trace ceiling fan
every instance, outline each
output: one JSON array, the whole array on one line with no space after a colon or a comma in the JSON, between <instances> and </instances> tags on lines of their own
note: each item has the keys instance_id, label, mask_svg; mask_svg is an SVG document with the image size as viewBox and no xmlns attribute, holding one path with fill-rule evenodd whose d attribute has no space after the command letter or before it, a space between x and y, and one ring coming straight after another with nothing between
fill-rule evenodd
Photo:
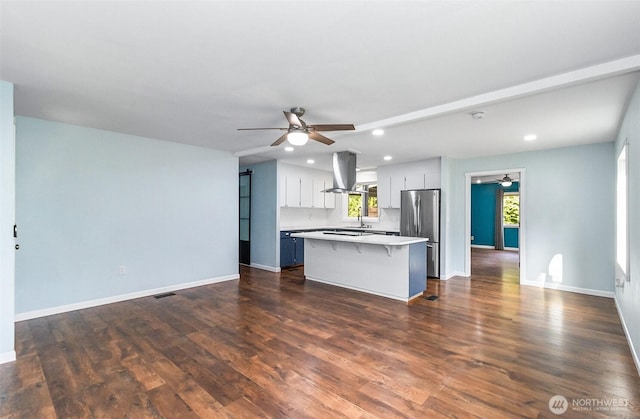
<instances>
[{"instance_id":1,"label":"ceiling fan","mask_svg":"<svg viewBox=\"0 0 640 419\"><path fill-rule=\"evenodd\" d=\"M304 145L310 139L320 142L327 145L331 145L335 142L319 133L319 131L330 131L355 130L354 124L320 124L308 125L300 118L305 114L305 109L301 107L294 107L289 111L283 111L285 117L289 123L289 128L241 128L237 130L278 130L287 131L274 142L270 146L278 146L286 140L293 145L300 146Z\"/></svg>"},{"instance_id":2,"label":"ceiling fan","mask_svg":"<svg viewBox=\"0 0 640 419\"><path fill-rule=\"evenodd\" d=\"M509 174L505 174L505 175L502 179L498 179L497 182L501 184L501 186L505 187L509 187L512 185L513 181L508 175Z\"/></svg>"}]
</instances>

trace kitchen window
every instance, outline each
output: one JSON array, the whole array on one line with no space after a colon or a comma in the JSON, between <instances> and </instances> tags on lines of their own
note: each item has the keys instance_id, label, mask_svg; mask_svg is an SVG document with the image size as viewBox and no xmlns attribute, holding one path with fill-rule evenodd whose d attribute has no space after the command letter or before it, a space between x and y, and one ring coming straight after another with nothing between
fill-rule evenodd
<instances>
[{"instance_id":1,"label":"kitchen window","mask_svg":"<svg viewBox=\"0 0 640 419\"><path fill-rule=\"evenodd\" d=\"M368 192L368 194L349 194L347 200L347 218L358 218L361 214L363 218L378 218L378 208L377 185L373 184L367 185L361 184L357 184L356 189ZM366 205L362 203L366 201Z\"/></svg>"},{"instance_id":2,"label":"kitchen window","mask_svg":"<svg viewBox=\"0 0 640 419\"><path fill-rule=\"evenodd\" d=\"M519 192L505 192L503 198L503 225L506 227L519 227Z\"/></svg>"}]
</instances>

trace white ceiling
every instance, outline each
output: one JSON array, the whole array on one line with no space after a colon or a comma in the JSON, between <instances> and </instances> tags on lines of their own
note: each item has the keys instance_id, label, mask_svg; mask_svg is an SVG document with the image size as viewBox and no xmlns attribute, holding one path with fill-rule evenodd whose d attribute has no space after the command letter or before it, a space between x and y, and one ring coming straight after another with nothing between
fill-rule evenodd
<instances>
[{"instance_id":1,"label":"white ceiling","mask_svg":"<svg viewBox=\"0 0 640 419\"><path fill-rule=\"evenodd\" d=\"M298 164L313 156L321 167L328 166L330 152L350 149L359 152L359 166L375 167L383 163L383 155L393 155L392 164L442 155L463 158L613 140L640 69L640 1L538 2L369 1L151 2L114 1L52 2L0 1L0 79L15 83L15 108L17 114L213 148L238 153L242 164L281 157ZM279 131L236 131L243 127L287 127L282 110L304 105L306 123L355 123L356 133L326 133L337 141L334 145L310 144L291 153L268 147L280 135ZM381 137L372 137L369 130L382 125L387 132ZM522 137L530 132L539 135L535 142L523 142ZM473 120L470 112L484 110L486 119Z\"/></svg>"}]
</instances>

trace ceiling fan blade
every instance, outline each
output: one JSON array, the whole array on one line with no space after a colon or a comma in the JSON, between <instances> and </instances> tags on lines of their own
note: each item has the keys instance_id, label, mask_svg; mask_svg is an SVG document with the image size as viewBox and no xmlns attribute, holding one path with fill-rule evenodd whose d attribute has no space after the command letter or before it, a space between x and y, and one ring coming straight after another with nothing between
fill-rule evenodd
<instances>
[{"instance_id":1,"label":"ceiling fan blade","mask_svg":"<svg viewBox=\"0 0 640 419\"><path fill-rule=\"evenodd\" d=\"M277 146L284 142L287 138L288 132L278 138L275 142L270 145L272 146Z\"/></svg>"},{"instance_id":2,"label":"ceiling fan blade","mask_svg":"<svg viewBox=\"0 0 640 419\"><path fill-rule=\"evenodd\" d=\"M336 142L316 132L312 131L308 132L309 138L327 145L330 145Z\"/></svg>"},{"instance_id":3,"label":"ceiling fan blade","mask_svg":"<svg viewBox=\"0 0 640 419\"><path fill-rule=\"evenodd\" d=\"M304 125L301 121L296 114L287 111L283 111L284 114L289 123L289 124L297 126L302 128Z\"/></svg>"},{"instance_id":4,"label":"ceiling fan blade","mask_svg":"<svg viewBox=\"0 0 640 419\"><path fill-rule=\"evenodd\" d=\"M236 129L239 130L288 130L288 128L239 128L241 129Z\"/></svg>"},{"instance_id":5,"label":"ceiling fan blade","mask_svg":"<svg viewBox=\"0 0 640 419\"><path fill-rule=\"evenodd\" d=\"M352 124L319 124L315 125L310 125L307 127L316 131L332 131L351 130L355 130L355 126Z\"/></svg>"}]
</instances>

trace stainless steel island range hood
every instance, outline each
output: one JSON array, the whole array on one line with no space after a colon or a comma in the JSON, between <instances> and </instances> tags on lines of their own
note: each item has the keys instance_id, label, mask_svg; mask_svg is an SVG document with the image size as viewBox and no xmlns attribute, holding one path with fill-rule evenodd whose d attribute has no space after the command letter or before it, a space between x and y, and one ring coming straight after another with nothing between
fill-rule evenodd
<instances>
[{"instance_id":1,"label":"stainless steel island range hood","mask_svg":"<svg viewBox=\"0 0 640 419\"><path fill-rule=\"evenodd\" d=\"M324 190L323 192L341 193L366 193L366 191L356 190L356 154L349 151L345 151L341 152L337 152L333 154L333 188Z\"/></svg>"}]
</instances>

